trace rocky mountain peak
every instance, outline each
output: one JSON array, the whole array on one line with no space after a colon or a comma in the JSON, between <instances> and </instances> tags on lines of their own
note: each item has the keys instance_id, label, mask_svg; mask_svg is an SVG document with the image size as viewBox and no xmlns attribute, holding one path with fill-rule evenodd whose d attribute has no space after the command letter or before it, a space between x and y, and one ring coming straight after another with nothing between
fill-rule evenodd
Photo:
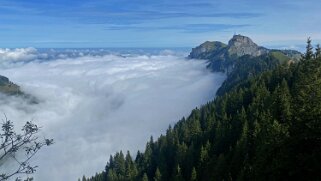
<instances>
[{"instance_id":1,"label":"rocky mountain peak","mask_svg":"<svg viewBox=\"0 0 321 181\"><path fill-rule=\"evenodd\" d=\"M257 46L250 38L242 35L235 35L229 40L228 45L231 46L245 46L243 45L248 46Z\"/></svg>"},{"instance_id":2,"label":"rocky mountain peak","mask_svg":"<svg viewBox=\"0 0 321 181\"><path fill-rule=\"evenodd\" d=\"M300 52L289 50L273 50L269 49L259 46L255 43L248 37L241 35L234 35L229 41L227 45L221 42L215 41L207 41L200 45L192 49L191 54L187 57L197 59L205 59L210 61L208 67L215 71L228 71L228 69L234 66L234 62L239 58L245 55L252 57L256 57L264 55L269 55L274 57L281 62L292 60L298 60L301 56Z\"/></svg>"},{"instance_id":3,"label":"rocky mountain peak","mask_svg":"<svg viewBox=\"0 0 321 181\"><path fill-rule=\"evenodd\" d=\"M192 49L192 51L190 55L189 54L189 58L197 58L206 59L210 57L210 55L214 53L219 51L227 46L227 45L221 42L215 41L206 41L197 47Z\"/></svg>"},{"instance_id":4,"label":"rocky mountain peak","mask_svg":"<svg viewBox=\"0 0 321 181\"><path fill-rule=\"evenodd\" d=\"M230 39L228 43L229 49L228 51L230 55L235 55L239 57L244 55L259 56L263 54L268 53L268 49L261 47L256 44L248 37L241 35L234 35L231 40Z\"/></svg>"}]
</instances>

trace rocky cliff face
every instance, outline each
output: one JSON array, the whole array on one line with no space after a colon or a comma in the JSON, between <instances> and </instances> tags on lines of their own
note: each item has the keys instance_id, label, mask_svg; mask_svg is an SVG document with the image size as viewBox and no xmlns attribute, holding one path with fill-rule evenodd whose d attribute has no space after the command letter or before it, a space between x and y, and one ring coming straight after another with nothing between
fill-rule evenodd
<instances>
[{"instance_id":1,"label":"rocky cliff face","mask_svg":"<svg viewBox=\"0 0 321 181\"><path fill-rule=\"evenodd\" d=\"M256 44L248 37L240 35L234 35L229 41L227 45L221 42L216 41L212 42L208 41L195 48L193 48L191 54L190 52L189 58L202 59L210 59L208 60L220 58L226 59L230 57L240 57L246 55L255 56L259 56L265 54L269 52L269 50L263 47L261 47Z\"/></svg>"},{"instance_id":2,"label":"rocky cliff face","mask_svg":"<svg viewBox=\"0 0 321 181\"><path fill-rule=\"evenodd\" d=\"M248 37L240 35L234 35L232 39L228 42L228 47L227 52L228 50L229 55L234 56L240 57L244 55L248 55L256 57L267 53L269 52L269 50L263 47L261 47L256 44Z\"/></svg>"},{"instance_id":3,"label":"rocky cliff face","mask_svg":"<svg viewBox=\"0 0 321 181\"><path fill-rule=\"evenodd\" d=\"M189 56L189 58L204 59L209 59L212 55L217 53L223 50L227 45L221 42L216 41L210 42L212 41L207 41L197 47L192 49L192 51Z\"/></svg>"},{"instance_id":4,"label":"rocky cliff face","mask_svg":"<svg viewBox=\"0 0 321 181\"><path fill-rule=\"evenodd\" d=\"M276 59L282 59L283 63L285 61L293 60L293 57L300 57L300 53L296 51L283 50L270 50L266 48L259 46L255 43L248 37L241 35L234 35L229 41L227 45L223 43L215 41L213 42L208 41L193 49L188 57L195 59L205 59L210 61L208 67L215 71L229 71L234 65L235 61L239 58L243 56L258 57L260 56L274 54ZM275 52L277 51L277 55Z\"/></svg>"}]
</instances>

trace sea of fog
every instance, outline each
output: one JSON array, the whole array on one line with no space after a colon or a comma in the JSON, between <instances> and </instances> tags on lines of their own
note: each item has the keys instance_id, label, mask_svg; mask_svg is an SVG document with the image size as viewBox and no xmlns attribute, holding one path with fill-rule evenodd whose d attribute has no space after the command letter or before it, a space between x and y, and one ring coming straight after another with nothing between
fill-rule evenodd
<instances>
[{"instance_id":1,"label":"sea of fog","mask_svg":"<svg viewBox=\"0 0 321 181\"><path fill-rule=\"evenodd\" d=\"M152 134L155 140L159 135L164 133L170 124L174 124L181 118L188 115L192 109L213 99L217 89L225 79L225 75L218 73L213 73L206 69L206 62L199 60L186 60L187 51L183 50L137 49L133 50L101 49L43 49L26 48L22 49L0 49L0 74L8 77L11 81L20 85L23 91L37 98L39 104L30 104L22 98L1 96L0 103L0 114L4 114L18 126L28 121L32 120L43 128L40 137L54 138L55 144L42 149L32 162L39 166L35 175L35 180L59 181L64 180L76 180L84 175L90 176L103 170L110 155L120 150L130 150L134 156L138 149L142 150Z\"/></svg>"}]
</instances>

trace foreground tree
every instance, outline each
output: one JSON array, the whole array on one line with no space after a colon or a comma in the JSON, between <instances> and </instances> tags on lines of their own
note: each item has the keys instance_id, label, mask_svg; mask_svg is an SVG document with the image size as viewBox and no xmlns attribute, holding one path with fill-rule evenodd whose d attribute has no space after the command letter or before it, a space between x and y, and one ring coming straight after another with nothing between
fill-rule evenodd
<instances>
[{"instance_id":1,"label":"foreground tree","mask_svg":"<svg viewBox=\"0 0 321 181\"><path fill-rule=\"evenodd\" d=\"M13 121L8 120L6 116L2 124L0 132L0 168L8 168L7 173L1 173L4 171L1 169L0 172L0 181L12 179L17 176L16 180L22 180L19 176L23 174L29 175L35 173L37 166L35 165L31 165L30 161L43 146L48 146L53 144L53 139L40 139L37 135L41 129L37 125L31 122L26 122L21 131L21 133L15 132ZM17 166L11 170L8 165L13 163ZM34 180L28 177L28 178L24 180Z\"/></svg>"}]
</instances>

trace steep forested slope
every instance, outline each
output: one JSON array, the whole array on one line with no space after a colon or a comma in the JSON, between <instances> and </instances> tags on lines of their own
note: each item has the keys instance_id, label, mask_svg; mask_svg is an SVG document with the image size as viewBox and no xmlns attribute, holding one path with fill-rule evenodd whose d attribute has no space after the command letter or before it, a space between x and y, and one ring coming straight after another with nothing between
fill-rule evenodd
<instances>
[{"instance_id":1,"label":"steep forested slope","mask_svg":"<svg viewBox=\"0 0 321 181\"><path fill-rule=\"evenodd\" d=\"M160 136L156 141L152 139L146 144L145 152L138 152L134 160L128 151L125 155L122 151L110 157L104 171L91 178L83 178L83 180L97 181L106 180L194 180L320 180L321 176L321 56L319 47L314 54L309 41L306 53L299 63L282 64L270 56L252 58L244 57L237 62L234 70L220 89L216 98L200 108L194 109L188 118L183 118L173 127L169 127L165 135Z\"/></svg>"}]
</instances>

